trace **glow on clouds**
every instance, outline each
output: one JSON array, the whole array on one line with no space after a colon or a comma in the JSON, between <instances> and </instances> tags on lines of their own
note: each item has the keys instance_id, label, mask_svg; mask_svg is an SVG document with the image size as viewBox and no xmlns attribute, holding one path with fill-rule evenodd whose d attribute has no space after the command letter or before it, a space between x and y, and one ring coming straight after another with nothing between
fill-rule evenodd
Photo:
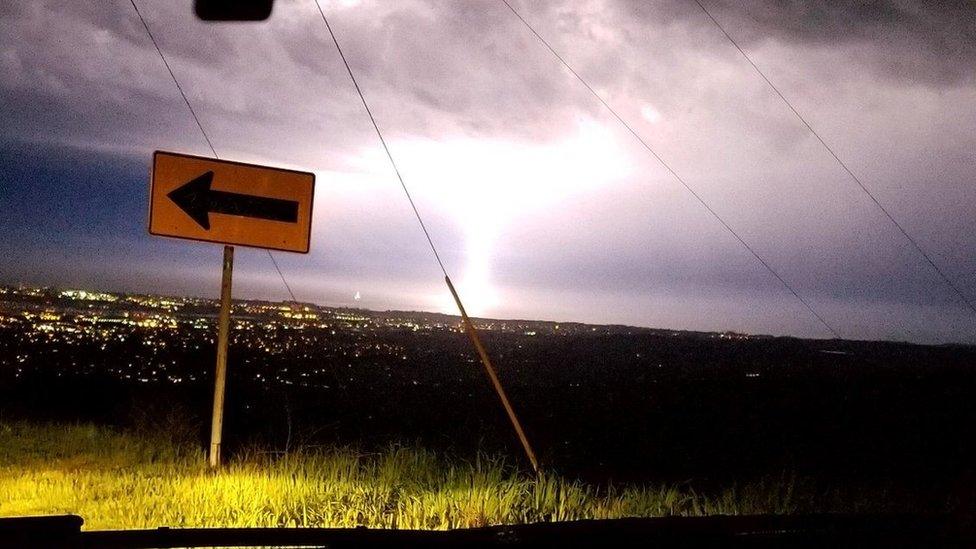
<instances>
[{"instance_id":1,"label":"glow on clouds","mask_svg":"<svg viewBox=\"0 0 976 549\"><path fill-rule=\"evenodd\" d=\"M458 278L458 287L471 314L488 314L499 301L498 291L491 282L492 257L496 238L506 224L518 224L520 219L538 210L547 208L580 192L618 183L628 175L631 167L616 133L590 119L580 117L575 131L561 139L541 144L528 142L458 138L439 140L411 138L392 143L391 148L416 199L437 210L448 212L464 233L466 263L462 268L447 266ZM445 311L455 308L448 297L440 294L435 305Z\"/></svg>"}]
</instances>

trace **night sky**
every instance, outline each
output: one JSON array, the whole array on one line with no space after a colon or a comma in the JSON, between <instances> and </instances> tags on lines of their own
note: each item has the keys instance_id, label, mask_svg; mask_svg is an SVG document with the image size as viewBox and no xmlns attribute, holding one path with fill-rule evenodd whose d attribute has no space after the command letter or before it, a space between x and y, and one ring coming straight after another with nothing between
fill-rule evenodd
<instances>
[{"instance_id":1,"label":"night sky","mask_svg":"<svg viewBox=\"0 0 976 549\"><path fill-rule=\"evenodd\" d=\"M322 2L446 264L473 315L827 337L824 327L670 176L498 0L461 2ZM522 2L512 3L675 170L844 337L932 342L976 342L976 316L944 284L693 2ZM155 149L206 155L210 152L128 1L74 2L16 0L0 3L0 282L214 296L219 292L220 246L149 237L146 229L149 163ZM330 305L455 312L441 275L312 0L277 1L271 20L261 24L209 24L195 20L189 1L136 0L219 153L223 158L315 171L318 181L311 253L275 255L299 299ZM852 169L970 299L976 300L976 8L974 3L710 2L704 3ZM288 296L265 251L239 249L234 290L238 297L284 299Z\"/></svg>"}]
</instances>

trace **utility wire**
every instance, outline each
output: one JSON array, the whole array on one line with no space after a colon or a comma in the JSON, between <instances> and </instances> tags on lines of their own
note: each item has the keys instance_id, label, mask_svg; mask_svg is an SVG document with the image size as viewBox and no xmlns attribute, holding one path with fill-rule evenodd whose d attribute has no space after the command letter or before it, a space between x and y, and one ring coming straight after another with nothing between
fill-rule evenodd
<instances>
[{"instance_id":1,"label":"utility wire","mask_svg":"<svg viewBox=\"0 0 976 549\"><path fill-rule=\"evenodd\" d=\"M814 309L810 303L806 300L765 260L705 201L703 197L690 186L587 82L522 16L507 0L501 0L535 37L539 39L552 54L616 119L660 164L675 179L771 274L825 327L834 338L840 338L838 332Z\"/></svg>"},{"instance_id":2,"label":"utility wire","mask_svg":"<svg viewBox=\"0 0 976 549\"><path fill-rule=\"evenodd\" d=\"M215 158L220 159L216 151L210 138L205 130L173 71L161 50L154 36L151 31L147 22L138 8L134 0L130 0L131 4L143 25L147 33L159 56L163 62L179 92L191 115L207 143Z\"/></svg>"},{"instance_id":3,"label":"utility wire","mask_svg":"<svg viewBox=\"0 0 976 549\"><path fill-rule=\"evenodd\" d=\"M387 144L380 130L372 112L348 62L337 40L336 36L321 7L319 0L315 0L316 6L336 47L342 61L362 103L387 156L392 166L411 207L422 229L437 262L443 274L447 277L447 272L434 244L429 232L409 191Z\"/></svg>"},{"instance_id":4,"label":"utility wire","mask_svg":"<svg viewBox=\"0 0 976 549\"><path fill-rule=\"evenodd\" d=\"M268 253L269 258L270 258L284 285L293 302L297 302L298 301L295 296L276 260L270 250L266 250Z\"/></svg>"},{"instance_id":5,"label":"utility wire","mask_svg":"<svg viewBox=\"0 0 976 549\"><path fill-rule=\"evenodd\" d=\"M140 11L134 0L130 0L131 4L144 27L154 47L166 68L190 113L215 158L219 160L220 158L210 138L193 108L189 100L152 33L146 20ZM297 301L282 271L270 250L266 250L267 253L293 301Z\"/></svg>"},{"instance_id":6,"label":"utility wire","mask_svg":"<svg viewBox=\"0 0 976 549\"><path fill-rule=\"evenodd\" d=\"M444 276L444 280L456 303L464 326L476 350L497 395L522 445L526 455L535 472L540 472L539 464L534 451L509 400L505 391L498 378L497 373L478 335L477 329L468 315L456 290L441 260L429 233L413 200L360 87L318 0L315 0L315 4L351 79L371 122L402 187Z\"/></svg>"},{"instance_id":7,"label":"utility wire","mask_svg":"<svg viewBox=\"0 0 976 549\"><path fill-rule=\"evenodd\" d=\"M889 211L863 183L803 116L759 67L723 26L699 0L693 0L751 66L755 71L775 93L796 117L819 142L827 152L847 174L850 178L870 199L875 205L917 251L928 265L932 268L945 283L965 304L972 312L976 314L976 306L935 262L932 258L896 219Z\"/></svg>"}]
</instances>

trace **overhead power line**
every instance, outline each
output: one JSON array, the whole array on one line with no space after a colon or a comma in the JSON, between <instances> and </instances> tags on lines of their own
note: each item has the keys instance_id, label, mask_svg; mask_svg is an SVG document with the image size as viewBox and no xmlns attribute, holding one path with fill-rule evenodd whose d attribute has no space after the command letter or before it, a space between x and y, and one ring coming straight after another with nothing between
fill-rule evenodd
<instances>
[{"instance_id":1,"label":"overhead power line","mask_svg":"<svg viewBox=\"0 0 976 549\"><path fill-rule=\"evenodd\" d=\"M345 67L365 110L395 173L437 262L443 274L447 277L447 272L435 246L428 230L410 193L385 139L382 134L360 86L344 54L333 30L318 0L315 0L315 4Z\"/></svg>"},{"instance_id":2,"label":"overhead power line","mask_svg":"<svg viewBox=\"0 0 976 549\"><path fill-rule=\"evenodd\" d=\"M156 40L146 20L142 14L134 0L129 0L146 31L156 51L166 68L192 117L204 138L215 159L220 159L210 138L193 108L188 98ZM266 250L268 255L272 262L293 302L297 300L275 258L270 250Z\"/></svg>"},{"instance_id":3,"label":"overhead power line","mask_svg":"<svg viewBox=\"0 0 976 549\"><path fill-rule=\"evenodd\" d=\"M293 302L297 302L298 301L294 294L274 256L270 250L266 250L268 253L268 255L271 260L285 287Z\"/></svg>"},{"instance_id":4,"label":"overhead power line","mask_svg":"<svg viewBox=\"0 0 976 549\"><path fill-rule=\"evenodd\" d=\"M868 197L881 212L915 249L924 260L938 275L943 281L962 301L972 312L976 314L976 306L937 264L918 242L862 182L834 150L812 126L793 104L767 76L730 34L726 29L699 0L694 0L707 17L715 25L762 79L768 85L809 132L816 138L826 151L846 173L849 177Z\"/></svg>"},{"instance_id":5,"label":"overhead power line","mask_svg":"<svg viewBox=\"0 0 976 549\"><path fill-rule=\"evenodd\" d=\"M432 252L444 276L444 280L458 308L464 328L477 352L488 377L519 439L527 458L536 472L540 471L539 464L534 451L509 400L478 334L476 327L468 315L458 294L441 260L431 237L413 200L365 97L345 56L334 32L318 0L315 0L316 7L326 27L375 131L391 164L403 190L423 231Z\"/></svg>"},{"instance_id":6,"label":"overhead power line","mask_svg":"<svg viewBox=\"0 0 976 549\"><path fill-rule=\"evenodd\" d=\"M130 0L131 4L143 25L154 47L166 68L196 124L213 154L214 157L220 159L211 140L188 99L188 98L158 44L146 20L141 13L134 0Z\"/></svg>"},{"instance_id":7,"label":"overhead power line","mask_svg":"<svg viewBox=\"0 0 976 549\"><path fill-rule=\"evenodd\" d=\"M662 167L692 195L705 209L716 220L779 282L822 324L835 339L840 337L838 333L791 285L732 228L730 224L711 207L700 194L683 179L603 98L528 22L507 0L500 0L573 76L585 87L644 148L651 155L655 158Z\"/></svg>"}]
</instances>

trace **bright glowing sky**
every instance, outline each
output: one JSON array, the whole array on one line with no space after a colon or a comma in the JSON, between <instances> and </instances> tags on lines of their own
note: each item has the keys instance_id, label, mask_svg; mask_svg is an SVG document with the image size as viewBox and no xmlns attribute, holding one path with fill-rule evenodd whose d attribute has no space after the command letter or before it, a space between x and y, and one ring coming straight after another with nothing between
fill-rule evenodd
<instances>
[{"instance_id":1,"label":"bright glowing sky","mask_svg":"<svg viewBox=\"0 0 976 549\"><path fill-rule=\"evenodd\" d=\"M825 330L606 112L498 0L462 2L337 2L323 3L448 268L472 313L485 316L622 323L673 328L825 336ZM845 337L976 342L976 317L946 288L692 2L580 2L515 2L520 11L670 164ZM146 233L147 170L155 148L205 155L208 149L128 2L12 1L0 5L0 233L0 281L205 295L218 292L220 247L149 237ZM266 24L207 24L193 19L190 2L138 1L221 157L309 170L319 176L311 254L277 256L299 299L326 304L455 312L439 271L311 0L280 0ZM976 8L965 0L924 9L900 2L847 5L833 2L786 7L774 2L707 2L709 7L862 179L972 300L976 298L976 152ZM239 250L235 280L237 296L284 300L285 291L264 251Z\"/></svg>"}]
</instances>

